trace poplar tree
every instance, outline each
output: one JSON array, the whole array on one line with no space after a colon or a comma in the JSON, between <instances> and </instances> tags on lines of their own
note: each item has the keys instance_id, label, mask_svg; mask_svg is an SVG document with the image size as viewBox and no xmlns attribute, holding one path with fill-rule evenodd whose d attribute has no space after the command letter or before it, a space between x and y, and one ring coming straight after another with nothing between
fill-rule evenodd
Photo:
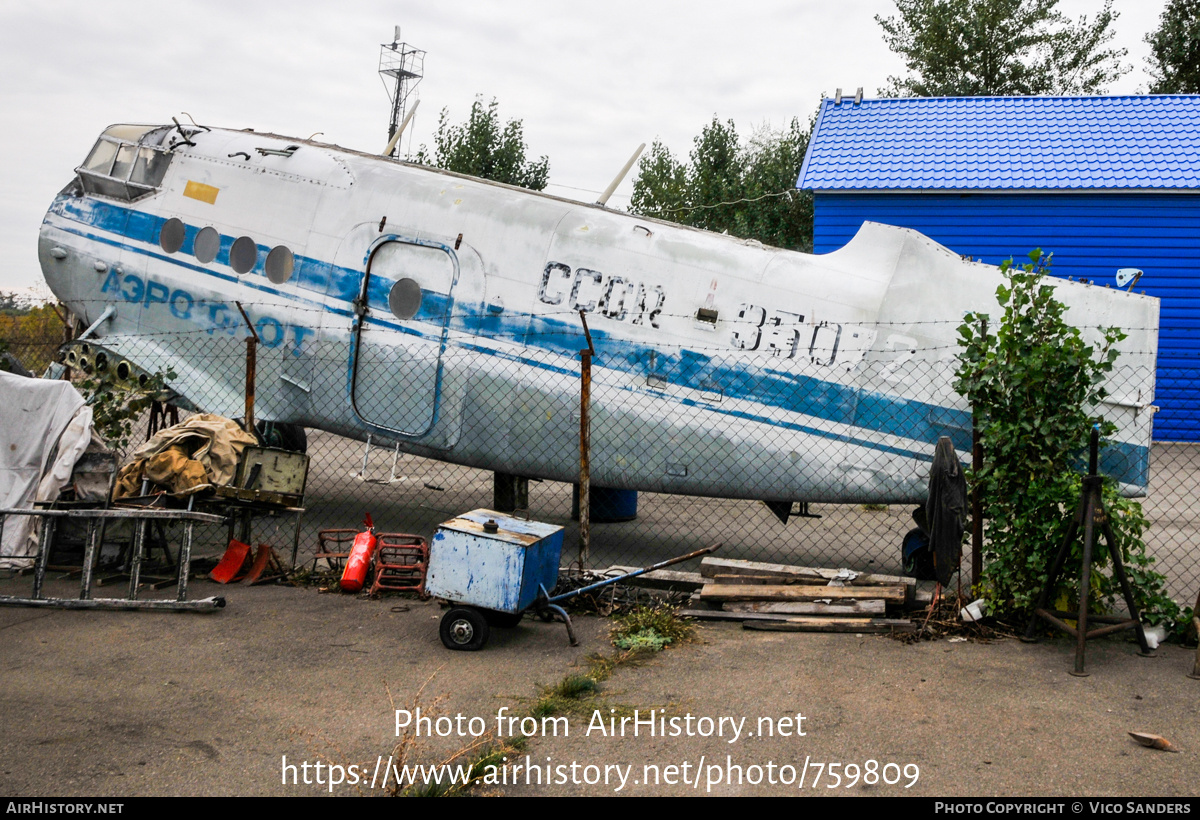
<instances>
[{"instance_id":1,"label":"poplar tree","mask_svg":"<svg viewBox=\"0 0 1200 820\"><path fill-rule=\"evenodd\" d=\"M440 115L432 155L424 144L413 158L417 162L456 172L539 191L544 189L548 181L548 156L543 156L535 161L526 159L527 147L524 138L522 121L518 119L501 122L497 102L494 98L485 106L481 99L476 98L466 123L456 124L449 121L449 109L443 109Z\"/></svg>"},{"instance_id":2,"label":"poplar tree","mask_svg":"<svg viewBox=\"0 0 1200 820\"><path fill-rule=\"evenodd\" d=\"M1145 41L1151 46L1151 53L1147 60L1153 81L1150 87L1150 93L1159 94L1200 93L1200 0L1171 0L1161 15L1159 28L1146 36Z\"/></svg>"},{"instance_id":3,"label":"poplar tree","mask_svg":"<svg viewBox=\"0 0 1200 820\"><path fill-rule=\"evenodd\" d=\"M891 77L880 93L889 96L985 96L1098 94L1130 69L1121 62L1127 51L1107 46L1114 34L1112 24L1118 18L1109 0L1092 20L1085 16L1074 22L1057 10L1058 0L896 0L897 15L890 17L875 16L889 48L904 58L909 73L903 77Z\"/></svg>"},{"instance_id":4,"label":"poplar tree","mask_svg":"<svg viewBox=\"0 0 1200 820\"><path fill-rule=\"evenodd\" d=\"M758 241L771 246L807 251L812 249L812 193L795 190L796 181L807 147L811 129L795 117L782 132L760 127L743 145L733 122L714 118L695 139L686 163L677 157L657 139L640 161L631 201L631 212Z\"/></svg>"}]
</instances>

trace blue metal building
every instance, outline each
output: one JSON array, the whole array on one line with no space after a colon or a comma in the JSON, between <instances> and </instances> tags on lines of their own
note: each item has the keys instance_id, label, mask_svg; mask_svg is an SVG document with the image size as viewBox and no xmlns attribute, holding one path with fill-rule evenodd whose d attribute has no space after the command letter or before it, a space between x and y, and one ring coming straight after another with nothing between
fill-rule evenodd
<instances>
[{"instance_id":1,"label":"blue metal building","mask_svg":"<svg viewBox=\"0 0 1200 820\"><path fill-rule=\"evenodd\" d=\"M1135 288L1161 299L1156 402L1162 409L1155 421L1156 440L1200 441L1200 177L1200 95L1161 96L932 98L823 101L796 186L815 191L814 252L823 253L842 247L866 220L916 229L959 253L996 265L1011 257L1021 263L1034 247L1053 253L1052 274L1113 285L1116 269L1134 267L1146 272Z\"/></svg>"}]
</instances>

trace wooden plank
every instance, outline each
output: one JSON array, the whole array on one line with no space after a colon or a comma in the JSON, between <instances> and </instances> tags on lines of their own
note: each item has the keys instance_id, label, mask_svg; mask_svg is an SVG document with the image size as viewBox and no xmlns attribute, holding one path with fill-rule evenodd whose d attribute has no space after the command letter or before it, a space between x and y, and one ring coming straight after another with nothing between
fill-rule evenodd
<instances>
[{"instance_id":1,"label":"wooden plank","mask_svg":"<svg viewBox=\"0 0 1200 820\"><path fill-rule=\"evenodd\" d=\"M789 618L785 620L745 620L742 628L769 631L806 632L876 633L915 632L917 627L912 621L897 619L867 618Z\"/></svg>"},{"instance_id":2,"label":"wooden plank","mask_svg":"<svg viewBox=\"0 0 1200 820\"><path fill-rule=\"evenodd\" d=\"M783 621L795 616L783 614L740 612L733 612L716 609L692 608L681 610L677 613L679 616L708 621L726 621L743 622L749 620L776 621Z\"/></svg>"},{"instance_id":3,"label":"wooden plank","mask_svg":"<svg viewBox=\"0 0 1200 820\"><path fill-rule=\"evenodd\" d=\"M895 603L904 603L906 596L906 586L842 587L799 585L744 585L706 584L701 591L701 598L710 601L799 601L861 599L881 599Z\"/></svg>"},{"instance_id":4,"label":"wooden plank","mask_svg":"<svg viewBox=\"0 0 1200 820\"><path fill-rule=\"evenodd\" d=\"M759 575L719 575L706 579L707 583L726 585L773 585L777 586L800 585L813 585L817 579L798 577Z\"/></svg>"},{"instance_id":5,"label":"wooden plank","mask_svg":"<svg viewBox=\"0 0 1200 820\"><path fill-rule=\"evenodd\" d=\"M748 613L766 613L790 615L884 615L886 611L886 602L880 599L852 600L831 604L812 602L729 602L722 605L726 611Z\"/></svg>"},{"instance_id":6,"label":"wooden plank","mask_svg":"<svg viewBox=\"0 0 1200 820\"><path fill-rule=\"evenodd\" d=\"M827 581L835 579L840 570L764 563L735 559L716 558L709 556L701 560L701 575L710 578L720 575L763 575L781 577L796 577ZM910 577L864 573L858 575L850 584L856 586L881 584L886 585L902 584L915 587L916 580Z\"/></svg>"},{"instance_id":7,"label":"wooden plank","mask_svg":"<svg viewBox=\"0 0 1200 820\"><path fill-rule=\"evenodd\" d=\"M720 574L707 579L709 583L725 584L774 585L803 584L810 584L821 579L799 576L755 575Z\"/></svg>"}]
</instances>

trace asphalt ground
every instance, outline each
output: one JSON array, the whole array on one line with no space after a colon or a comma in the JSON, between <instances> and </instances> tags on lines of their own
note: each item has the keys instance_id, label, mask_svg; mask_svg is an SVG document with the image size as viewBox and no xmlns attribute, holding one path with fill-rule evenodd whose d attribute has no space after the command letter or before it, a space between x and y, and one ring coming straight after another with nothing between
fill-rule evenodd
<instances>
[{"instance_id":1,"label":"asphalt ground","mask_svg":"<svg viewBox=\"0 0 1200 820\"><path fill-rule=\"evenodd\" d=\"M908 645L880 636L751 632L730 624L705 624L694 643L670 648L642 664L620 666L568 725L540 723L527 742L487 792L510 795L684 795L1189 796L1200 794L1200 681L1188 679L1195 651L1169 646L1144 659L1126 639L1104 639L1088 645L1089 678L1070 677L1074 647L1061 639L1028 646L1010 639L991 643L937 641ZM229 606L212 614L0 609L0 716L0 793L8 796L385 795L382 776L389 754L407 764L438 764L494 733L498 717L526 714L540 687L587 670L588 656L610 651L607 620L586 616L575 619L581 646L569 647L563 626L526 618L516 630L497 630L482 652L450 652L438 640L439 605L394 597L379 600L287 586L229 587L196 581L191 597L226 594ZM598 717L653 714L669 734L599 731ZM1141 747L1126 734L1131 731L1161 734L1181 751L1172 753ZM396 728L398 708L410 723L418 707L431 722L420 737ZM28 595L30 577L0 579L0 595ZM51 594L70 594L71 581L53 580Z\"/></svg>"}]
</instances>

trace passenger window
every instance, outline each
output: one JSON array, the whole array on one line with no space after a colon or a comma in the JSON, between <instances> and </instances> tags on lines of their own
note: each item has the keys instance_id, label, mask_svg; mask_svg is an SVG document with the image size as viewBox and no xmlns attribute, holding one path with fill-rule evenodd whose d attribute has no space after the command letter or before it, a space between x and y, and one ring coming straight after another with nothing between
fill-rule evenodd
<instances>
[{"instance_id":1,"label":"passenger window","mask_svg":"<svg viewBox=\"0 0 1200 820\"><path fill-rule=\"evenodd\" d=\"M257 247L253 239L247 236L242 236L235 240L230 251L230 265L237 274L244 274L250 272L255 266L257 262Z\"/></svg>"},{"instance_id":2,"label":"passenger window","mask_svg":"<svg viewBox=\"0 0 1200 820\"><path fill-rule=\"evenodd\" d=\"M389 308L396 317L403 320L412 319L419 311L422 300L422 290L420 286L415 280L408 278L402 278L394 284L389 293Z\"/></svg>"},{"instance_id":3,"label":"passenger window","mask_svg":"<svg viewBox=\"0 0 1200 820\"><path fill-rule=\"evenodd\" d=\"M173 254L181 250L186 234L185 224L179 218L171 218L164 223L160 231L160 245L166 253Z\"/></svg>"},{"instance_id":4,"label":"passenger window","mask_svg":"<svg viewBox=\"0 0 1200 820\"><path fill-rule=\"evenodd\" d=\"M290 279L294 269L294 256L291 250L285 246L279 244L268 253L265 263L265 273L269 281L275 284L282 284Z\"/></svg>"},{"instance_id":5,"label":"passenger window","mask_svg":"<svg viewBox=\"0 0 1200 820\"><path fill-rule=\"evenodd\" d=\"M193 245L193 252L199 262L206 264L212 262L219 252L221 243L220 235L212 226L207 226L199 231Z\"/></svg>"}]
</instances>

